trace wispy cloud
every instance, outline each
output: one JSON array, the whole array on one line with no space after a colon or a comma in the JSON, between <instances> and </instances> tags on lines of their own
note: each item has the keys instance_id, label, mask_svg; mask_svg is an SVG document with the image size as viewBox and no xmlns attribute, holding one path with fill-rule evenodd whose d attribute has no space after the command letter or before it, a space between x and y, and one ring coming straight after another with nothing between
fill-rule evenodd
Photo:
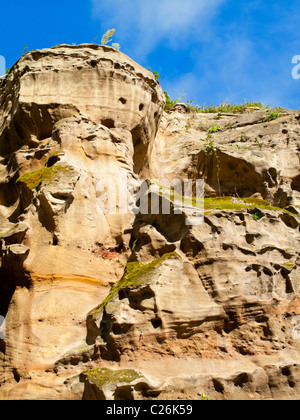
<instances>
[{"instance_id":1,"label":"wispy cloud","mask_svg":"<svg viewBox=\"0 0 300 420\"><path fill-rule=\"evenodd\" d=\"M290 0L283 9L278 2L263 2L256 0L238 2L234 0L116 0L112 4L104 0L90 0L92 7L92 15L103 31L116 27L116 42L121 43L121 50L143 65L148 66L158 71L162 77L162 85L172 98L183 97L186 93L186 99L192 99L199 104L217 103L227 100L240 103L244 100L259 100L274 106L299 107L300 97L298 93L300 84L291 78L291 58L299 52L299 31L300 13L295 6L297 0Z\"/></svg>"},{"instance_id":2,"label":"wispy cloud","mask_svg":"<svg viewBox=\"0 0 300 420\"><path fill-rule=\"evenodd\" d=\"M223 4L226 0L147 0L115 0L113 4L102 0L91 0L93 5L92 12L94 18L100 20L105 19L106 22L116 27L119 36L134 49L135 53L146 55L152 52L156 46L163 42L167 43L170 47L175 49L179 47L181 43L187 41L201 33L205 34L205 29L211 21L219 6Z\"/></svg>"}]
</instances>

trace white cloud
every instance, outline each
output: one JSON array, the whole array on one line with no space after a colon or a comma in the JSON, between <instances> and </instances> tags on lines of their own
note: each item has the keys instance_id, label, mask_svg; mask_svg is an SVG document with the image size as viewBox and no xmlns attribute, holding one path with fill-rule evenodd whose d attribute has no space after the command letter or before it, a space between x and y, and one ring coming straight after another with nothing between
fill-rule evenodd
<instances>
[{"instance_id":1,"label":"white cloud","mask_svg":"<svg viewBox=\"0 0 300 420\"><path fill-rule=\"evenodd\" d=\"M205 27L210 23L219 6L226 0L116 0L113 3L101 0L91 0L93 5L92 13L94 18L99 19L104 25L104 20L107 25L114 25L117 30L116 35L130 43L130 47L135 49L135 51L146 55L152 51L156 46L162 42L167 42L174 48L179 47L181 43L201 33L205 35Z\"/></svg>"}]
</instances>

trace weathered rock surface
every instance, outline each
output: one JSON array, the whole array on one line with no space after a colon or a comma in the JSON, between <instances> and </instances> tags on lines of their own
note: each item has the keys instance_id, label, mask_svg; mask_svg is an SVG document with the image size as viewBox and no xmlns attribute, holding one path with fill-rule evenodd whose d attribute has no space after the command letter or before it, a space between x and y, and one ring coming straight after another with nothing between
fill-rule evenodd
<instances>
[{"instance_id":1,"label":"weathered rock surface","mask_svg":"<svg viewBox=\"0 0 300 420\"><path fill-rule=\"evenodd\" d=\"M0 170L0 208L2 248L1 254L0 313L6 316L7 331L5 343L5 356L1 363L6 373L4 377L9 382L17 370L20 377L28 377L28 372L50 367L70 348L86 344L85 315L106 296L108 286L121 278L128 256L130 236L125 230L132 225L133 215L115 216L101 213L97 207L101 189L98 182L109 178L112 183L118 183L120 171L124 172L129 182L136 179L138 174L146 168L146 161L152 147L165 101L162 90L152 74L121 53L112 48L87 45L72 47L63 45L48 50L34 51L21 58L1 85L0 144L1 165ZM103 258L100 252L103 248L109 251Z\"/></svg>"},{"instance_id":2,"label":"weathered rock surface","mask_svg":"<svg viewBox=\"0 0 300 420\"><path fill-rule=\"evenodd\" d=\"M280 111L280 118L270 121L270 110L250 111L241 115L233 114L184 114L177 112L165 115L161 122L157 140L152 154L151 165L154 175L167 176L171 179L178 177L204 178L206 185L206 196L232 195L246 197L258 193L272 204L279 207L285 207L290 204L300 206L299 171L299 112L284 110ZM216 129L216 133L210 135L209 131L212 127ZM216 149L219 153L211 153Z\"/></svg>"},{"instance_id":3,"label":"weathered rock surface","mask_svg":"<svg viewBox=\"0 0 300 420\"><path fill-rule=\"evenodd\" d=\"M300 200L299 171L300 125L299 112L284 110L273 120L269 110L246 109L242 114L194 114L183 105L163 114L164 95L155 77L123 54L111 48L85 44L81 46L61 46L25 54L0 83L0 315L5 316L5 340L0 340L0 399L198 399L204 393L215 399L299 399L300 342L296 319L300 313L299 252ZM189 213L176 214L174 200L161 193L159 211L148 214L106 214L98 204L106 201L106 191L101 181L110 180L111 185L118 185L120 173L132 187L141 179L147 180L149 189L152 180L205 179L204 217L201 224L188 224ZM172 214L162 215L162 201L169 204Z\"/></svg>"}]
</instances>

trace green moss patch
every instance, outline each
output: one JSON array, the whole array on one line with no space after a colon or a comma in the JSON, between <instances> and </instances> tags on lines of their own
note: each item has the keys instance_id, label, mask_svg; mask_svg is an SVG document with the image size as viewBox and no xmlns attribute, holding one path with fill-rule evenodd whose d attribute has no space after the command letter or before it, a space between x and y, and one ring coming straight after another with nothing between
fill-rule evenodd
<instances>
[{"instance_id":1,"label":"green moss patch","mask_svg":"<svg viewBox=\"0 0 300 420\"><path fill-rule=\"evenodd\" d=\"M43 183L47 184L53 182L56 178L69 173L74 169L70 166L65 164L57 164L51 167L44 167L36 171L29 173L24 174L17 179L16 183L22 183L26 184L28 188L32 190L37 188Z\"/></svg>"},{"instance_id":2,"label":"green moss patch","mask_svg":"<svg viewBox=\"0 0 300 420\"><path fill-rule=\"evenodd\" d=\"M81 372L90 382L101 388L106 385L110 384L119 383L130 383L142 377L137 371L129 369L117 370L116 371L106 368L96 368Z\"/></svg>"},{"instance_id":3,"label":"green moss patch","mask_svg":"<svg viewBox=\"0 0 300 420\"><path fill-rule=\"evenodd\" d=\"M206 211L211 210L241 210L257 208L265 210L281 211L286 213L291 214L290 212L284 209L271 206L268 201L256 198L240 198L236 199L239 203L235 202L232 197L216 197L212 198L204 198L204 207Z\"/></svg>"},{"instance_id":4,"label":"green moss patch","mask_svg":"<svg viewBox=\"0 0 300 420\"><path fill-rule=\"evenodd\" d=\"M180 258L177 253L169 253L164 255L160 258L148 264L143 264L139 262L132 262L127 264L124 274L120 281L115 285L112 288L110 292L103 302L100 305L90 312L89 316L90 315L94 316L102 312L110 300L123 288L136 288L145 283L156 268L160 265L166 260L174 258L178 259Z\"/></svg>"}]
</instances>

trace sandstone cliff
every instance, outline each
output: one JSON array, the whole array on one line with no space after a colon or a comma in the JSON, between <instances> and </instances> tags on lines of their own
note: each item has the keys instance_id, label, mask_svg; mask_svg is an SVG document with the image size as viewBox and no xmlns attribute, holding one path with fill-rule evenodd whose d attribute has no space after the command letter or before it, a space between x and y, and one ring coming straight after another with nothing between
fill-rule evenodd
<instances>
[{"instance_id":1,"label":"sandstone cliff","mask_svg":"<svg viewBox=\"0 0 300 420\"><path fill-rule=\"evenodd\" d=\"M0 85L0 234L1 238L0 313L5 319L5 339L0 341L0 399L64 399L201 398L202 392L216 399L262 399L299 398L300 342L295 331L295 318L300 315L299 250L300 196L300 113L283 109L276 115L267 110L249 108L238 114L222 114L182 112L180 108L164 113L165 100L163 92L154 75L114 48L86 44L79 46L62 45L49 49L30 52L20 59ZM99 202L106 194L101 179L117 186L121 173L129 185L136 185L139 179L149 180L205 179L204 222L194 226L187 224L187 213L155 214L110 214L99 211Z\"/></svg>"}]
</instances>

